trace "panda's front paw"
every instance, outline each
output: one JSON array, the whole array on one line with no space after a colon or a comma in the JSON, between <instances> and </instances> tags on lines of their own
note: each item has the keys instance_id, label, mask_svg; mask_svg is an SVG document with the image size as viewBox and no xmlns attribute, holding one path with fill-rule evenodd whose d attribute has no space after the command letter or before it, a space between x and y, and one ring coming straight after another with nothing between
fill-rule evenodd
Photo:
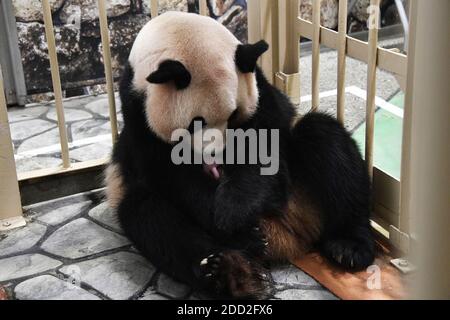
<instances>
[{"instance_id":1,"label":"panda's front paw","mask_svg":"<svg viewBox=\"0 0 450 320\"><path fill-rule=\"evenodd\" d=\"M226 298L251 299L265 299L270 297L273 293L273 283L270 272L255 261L250 259L240 251L236 250L226 250L226 251L211 255L202 259L199 264L200 268L200 278L207 288L208 288L219 297Z\"/></svg>"}]
</instances>

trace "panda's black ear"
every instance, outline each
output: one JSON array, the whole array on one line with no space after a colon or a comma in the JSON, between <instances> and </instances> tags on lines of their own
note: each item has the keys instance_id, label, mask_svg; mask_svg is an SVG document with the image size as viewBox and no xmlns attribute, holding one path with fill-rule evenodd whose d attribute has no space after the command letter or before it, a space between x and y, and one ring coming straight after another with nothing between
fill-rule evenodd
<instances>
[{"instance_id":1,"label":"panda's black ear","mask_svg":"<svg viewBox=\"0 0 450 320\"><path fill-rule=\"evenodd\" d=\"M190 73L181 62L173 60L167 60L162 62L159 66L157 70L150 74L146 79L149 82L155 84L162 84L167 83L173 81L173 82L178 90L182 90L189 86L191 79L191 75Z\"/></svg>"},{"instance_id":2,"label":"panda's black ear","mask_svg":"<svg viewBox=\"0 0 450 320\"><path fill-rule=\"evenodd\" d=\"M257 61L260 56L269 49L269 45L263 40L253 44L238 45L235 55L235 61L238 68L242 73L247 73L254 72L256 68Z\"/></svg>"}]
</instances>

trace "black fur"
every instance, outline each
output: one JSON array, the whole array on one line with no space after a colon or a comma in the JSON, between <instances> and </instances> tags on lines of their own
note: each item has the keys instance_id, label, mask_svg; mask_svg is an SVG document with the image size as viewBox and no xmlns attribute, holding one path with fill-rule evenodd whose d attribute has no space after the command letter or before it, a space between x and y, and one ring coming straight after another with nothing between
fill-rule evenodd
<instances>
[{"instance_id":1,"label":"black fur","mask_svg":"<svg viewBox=\"0 0 450 320\"><path fill-rule=\"evenodd\" d=\"M148 128L144 108L145 96L132 90L133 69L127 65L120 86L120 92L125 125L113 153L113 162L119 164L126 190L125 196L118 209L120 221L125 231L139 250L159 268L170 275L195 287L206 288L220 296L244 298L263 298L270 294L270 277L266 270L254 259L264 247L264 240L256 227L260 218L266 214L281 215L285 209L288 197L293 187L300 186L321 205L323 232L318 246L326 257L347 268L360 269L370 264L374 257L373 241L369 226L370 198L370 184L365 166L355 143L343 127L331 117L320 113L309 113L291 129L291 124L295 114L293 106L285 96L267 82L260 70L256 68L257 81L260 94L258 110L250 120L235 126L241 128L280 129L280 171L274 176L260 176L260 164L250 165L223 165L223 179L216 181L205 174L201 165L173 165L170 156L172 146L162 141ZM237 279L228 279L235 274Z\"/></svg>"},{"instance_id":2,"label":"black fur","mask_svg":"<svg viewBox=\"0 0 450 320\"><path fill-rule=\"evenodd\" d=\"M247 73L254 72L256 68L257 61L262 54L267 51L269 47L267 43L263 40L262 40L254 44L250 44L238 45L235 56L235 61L238 68L242 73Z\"/></svg>"},{"instance_id":3,"label":"black fur","mask_svg":"<svg viewBox=\"0 0 450 320\"><path fill-rule=\"evenodd\" d=\"M190 73L181 62L172 60L166 60L159 65L158 69L149 75L146 80L150 83L158 84L162 84L167 83L173 81L173 82L178 90L184 89L188 87L191 81L191 75Z\"/></svg>"}]
</instances>

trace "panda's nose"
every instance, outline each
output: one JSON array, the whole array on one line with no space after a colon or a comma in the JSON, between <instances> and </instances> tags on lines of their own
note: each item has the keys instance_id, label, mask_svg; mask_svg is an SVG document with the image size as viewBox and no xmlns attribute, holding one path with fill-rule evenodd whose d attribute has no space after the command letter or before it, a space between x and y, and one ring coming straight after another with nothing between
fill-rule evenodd
<instances>
[{"instance_id":1,"label":"panda's nose","mask_svg":"<svg viewBox=\"0 0 450 320\"><path fill-rule=\"evenodd\" d=\"M191 122L188 128L189 133L192 134L200 129L201 129L207 125L206 120L202 117L195 117Z\"/></svg>"}]
</instances>

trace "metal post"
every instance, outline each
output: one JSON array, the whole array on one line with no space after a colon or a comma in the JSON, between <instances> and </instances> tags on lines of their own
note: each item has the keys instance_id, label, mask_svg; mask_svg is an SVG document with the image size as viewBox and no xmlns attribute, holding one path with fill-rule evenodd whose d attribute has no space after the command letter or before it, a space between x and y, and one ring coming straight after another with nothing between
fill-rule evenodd
<instances>
[{"instance_id":1,"label":"metal post","mask_svg":"<svg viewBox=\"0 0 450 320\"><path fill-rule=\"evenodd\" d=\"M316 111L319 107L320 102L319 95L320 88L319 87L320 56L320 50L321 16L321 0L313 0L312 15L313 32L312 45L312 77L311 75L312 83L312 103L311 110Z\"/></svg>"},{"instance_id":2,"label":"metal post","mask_svg":"<svg viewBox=\"0 0 450 320\"><path fill-rule=\"evenodd\" d=\"M411 234L414 239L411 258L418 266L419 273L413 298L430 299L450 299L450 202L449 198L450 182L450 110L449 106L450 96L450 71L448 63L448 55L450 51L450 40L448 33L450 22L448 15L450 11L450 0L430 0L426 1L411 1L410 34L408 61L407 91L405 100L404 129L402 155L400 230Z\"/></svg>"},{"instance_id":3,"label":"metal post","mask_svg":"<svg viewBox=\"0 0 450 320\"><path fill-rule=\"evenodd\" d=\"M6 103L4 92L3 80L1 66L0 67L0 182L0 231L2 231L25 225L25 221L22 216L22 212L20 195L14 158L14 154L7 114Z\"/></svg>"},{"instance_id":4,"label":"metal post","mask_svg":"<svg viewBox=\"0 0 450 320\"><path fill-rule=\"evenodd\" d=\"M269 45L269 50L262 56L261 61L261 66L263 71L269 82L273 84L275 79L275 73L279 70L278 47L278 0L260 0L261 16L261 33L262 37Z\"/></svg>"},{"instance_id":5,"label":"metal post","mask_svg":"<svg viewBox=\"0 0 450 320\"><path fill-rule=\"evenodd\" d=\"M208 14L207 2L206 1L208 0L199 0L199 13L200 15L207 16Z\"/></svg>"},{"instance_id":6,"label":"metal post","mask_svg":"<svg viewBox=\"0 0 450 320\"><path fill-rule=\"evenodd\" d=\"M158 5L158 0L150 0L151 2L150 1L151 8L150 6L151 10L151 17L152 19L157 17L158 15L158 9L159 3Z\"/></svg>"},{"instance_id":7,"label":"metal post","mask_svg":"<svg viewBox=\"0 0 450 320\"><path fill-rule=\"evenodd\" d=\"M337 93L337 117L340 122L344 124L345 110L345 84L346 62L347 33L347 1L339 1L339 14L338 31L339 35L338 50L338 65L337 86L338 84Z\"/></svg>"},{"instance_id":8,"label":"metal post","mask_svg":"<svg viewBox=\"0 0 450 320\"><path fill-rule=\"evenodd\" d=\"M299 41L300 37L297 31L296 25L299 11L299 0L280 0L278 9L279 17L279 46L278 50L279 54L279 69L276 73L275 83L277 87L290 97L293 103L300 103L300 81L299 58L299 52L300 48Z\"/></svg>"},{"instance_id":9,"label":"metal post","mask_svg":"<svg viewBox=\"0 0 450 320\"><path fill-rule=\"evenodd\" d=\"M254 43L262 39L261 32L261 4L260 0L247 0L248 22L248 43Z\"/></svg>"},{"instance_id":10,"label":"metal post","mask_svg":"<svg viewBox=\"0 0 450 320\"><path fill-rule=\"evenodd\" d=\"M23 68L21 58L21 54L18 45L18 40L16 23L14 15L14 11L12 5L12 1L4 1L0 0L0 62L3 67L4 83L7 105L16 104L24 106L26 103L26 97L27 93L26 88Z\"/></svg>"}]
</instances>

